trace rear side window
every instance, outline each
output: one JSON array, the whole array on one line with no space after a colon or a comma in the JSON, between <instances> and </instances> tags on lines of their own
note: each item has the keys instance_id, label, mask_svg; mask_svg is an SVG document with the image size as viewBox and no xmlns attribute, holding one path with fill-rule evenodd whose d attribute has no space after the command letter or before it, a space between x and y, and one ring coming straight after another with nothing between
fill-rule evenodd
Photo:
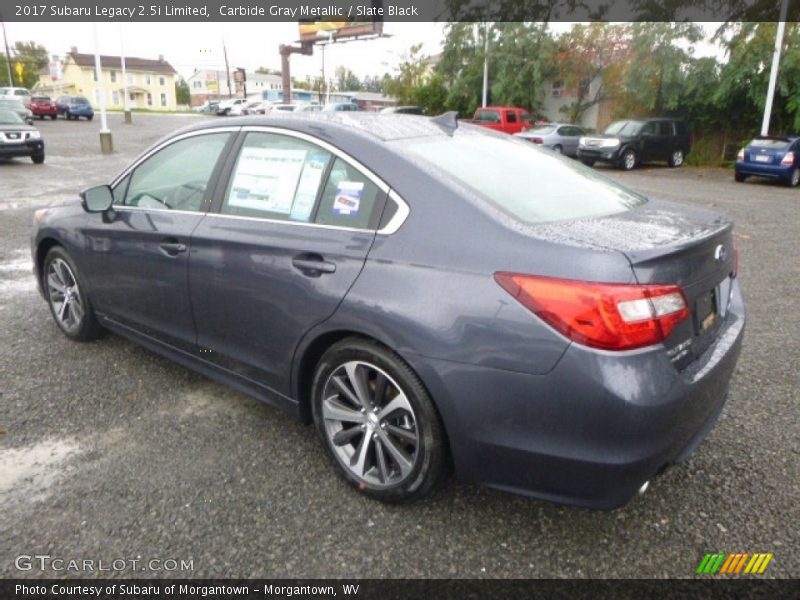
<instances>
[{"instance_id":1,"label":"rear side window","mask_svg":"<svg viewBox=\"0 0 800 600\"><path fill-rule=\"evenodd\" d=\"M504 139L492 135L456 130L452 137L417 138L396 143L397 151L409 152L427 161L448 177L470 188L482 198L520 222L534 224L612 214L626 211L645 202L644 198L627 190L599 175L595 171L573 161L565 161L526 142L514 138Z\"/></svg>"},{"instance_id":2,"label":"rear side window","mask_svg":"<svg viewBox=\"0 0 800 600\"><path fill-rule=\"evenodd\" d=\"M376 209L380 205L381 191L372 181L359 171L342 160L337 158L333 164L320 200L314 223L364 229L369 228Z\"/></svg>"},{"instance_id":3,"label":"rear side window","mask_svg":"<svg viewBox=\"0 0 800 600\"><path fill-rule=\"evenodd\" d=\"M674 136L673 125L671 121L663 121L658 123L658 129L659 135L666 136Z\"/></svg>"},{"instance_id":4,"label":"rear side window","mask_svg":"<svg viewBox=\"0 0 800 600\"><path fill-rule=\"evenodd\" d=\"M681 121L676 121L675 123L675 127L677 135L687 135L688 133L688 129L686 123Z\"/></svg>"}]
</instances>

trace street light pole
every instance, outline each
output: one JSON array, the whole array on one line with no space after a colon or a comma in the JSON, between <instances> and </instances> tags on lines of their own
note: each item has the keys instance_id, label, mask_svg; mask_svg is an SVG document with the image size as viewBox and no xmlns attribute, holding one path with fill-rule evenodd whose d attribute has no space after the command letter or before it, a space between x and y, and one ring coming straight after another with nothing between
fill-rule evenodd
<instances>
[{"instance_id":1,"label":"street light pole","mask_svg":"<svg viewBox=\"0 0 800 600\"><path fill-rule=\"evenodd\" d=\"M779 19L777 27L775 46L771 68L766 101L761 130L761 135L768 135L770 121L778 70L783 39L787 15L788 4L788 0L782 0Z\"/></svg>"},{"instance_id":2,"label":"street light pole","mask_svg":"<svg viewBox=\"0 0 800 600\"><path fill-rule=\"evenodd\" d=\"M95 51L95 71L98 87L101 118L101 128L100 133L101 153L108 154L113 152L113 145L111 132L108 128L106 110L106 102L104 84L102 77L102 73L98 39L97 24L96 21L93 25L93 31Z\"/></svg>"},{"instance_id":3,"label":"street light pole","mask_svg":"<svg viewBox=\"0 0 800 600\"><path fill-rule=\"evenodd\" d=\"M131 112L128 105L128 92L126 70L126 62L124 48L123 24L120 22L119 27L121 62L121 67L123 83L123 99L124 121L127 125L132 123Z\"/></svg>"},{"instance_id":4,"label":"street light pole","mask_svg":"<svg viewBox=\"0 0 800 600\"><path fill-rule=\"evenodd\" d=\"M6 32L5 23L6 22L0 21L2 25L4 41L7 71L8 83L9 86L13 86L13 81L11 71L11 58L8 43Z\"/></svg>"}]
</instances>

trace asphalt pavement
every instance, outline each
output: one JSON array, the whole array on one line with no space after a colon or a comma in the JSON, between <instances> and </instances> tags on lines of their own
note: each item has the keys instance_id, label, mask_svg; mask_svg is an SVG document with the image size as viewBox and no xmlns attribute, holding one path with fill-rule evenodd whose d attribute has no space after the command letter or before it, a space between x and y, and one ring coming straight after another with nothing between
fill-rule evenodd
<instances>
[{"instance_id":1,"label":"asphalt pavement","mask_svg":"<svg viewBox=\"0 0 800 600\"><path fill-rule=\"evenodd\" d=\"M99 155L99 122L46 121L39 125L48 147L44 166L23 158L0 163L0 577L95 576L528 578L535 577L690 577L706 552L771 552L775 555L764 577L800 577L800 445L800 351L798 285L800 278L800 191L760 180L735 185L731 170L652 166L627 173L601 167L602 171L644 194L717 209L736 220L740 254L740 275L749 315L745 342L727 405L715 429L688 462L667 471L626 507L605 513L566 507L449 481L430 498L409 506L387 506L359 496L336 476L312 430L281 413L113 335L89 344L70 343L57 329L32 277L28 238L34 209L93 184L105 182L160 136L202 117L134 115L134 125L124 125L119 114L109 117L116 153ZM68 562L25 567L25 555L94 562L94 573L66 569ZM107 566L125 560L122 570L98 571L98 560Z\"/></svg>"}]
</instances>

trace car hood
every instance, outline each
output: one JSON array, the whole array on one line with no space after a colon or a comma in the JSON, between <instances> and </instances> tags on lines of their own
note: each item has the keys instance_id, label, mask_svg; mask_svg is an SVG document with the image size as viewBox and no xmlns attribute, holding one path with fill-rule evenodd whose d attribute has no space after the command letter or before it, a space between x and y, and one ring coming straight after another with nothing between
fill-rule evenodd
<instances>
[{"instance_id":1,"label":"car hood","mask_svg":"<svg viewBox=\"0 0 800 600\"><path fill-rule=\"evenodd\" d=\"M17 132L38 131L35 127L25 124L8 124L0 123L0 131L9 132Z\"/></svg>"}]
</instances>

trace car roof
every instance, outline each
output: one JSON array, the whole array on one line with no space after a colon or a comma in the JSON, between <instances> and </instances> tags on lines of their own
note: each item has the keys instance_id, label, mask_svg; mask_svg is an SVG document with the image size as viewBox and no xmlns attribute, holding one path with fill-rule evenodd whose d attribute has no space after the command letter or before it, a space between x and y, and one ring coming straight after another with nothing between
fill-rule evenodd
<instances>
[{"instance_id":1,"label":"car roof","mask_svg":"<svg viewBox=\"0 0 800 600\"><path fill-rule=\"evenodd\" d=\"M298 113L291 111L280 116L260 115L237 117L211 122L205 121L184 128L167 137L199 130L212 130L216 128L236 126L244 127L251 126L260 126L281 128L304 132L322 139L328 139L338 132L358 135L372 140L387 141L419 137L444 136L448 134L430 118L409 119L406 115L384 114L363 111L349 112L312 112Z\"/></svg>"}]
</instances>

